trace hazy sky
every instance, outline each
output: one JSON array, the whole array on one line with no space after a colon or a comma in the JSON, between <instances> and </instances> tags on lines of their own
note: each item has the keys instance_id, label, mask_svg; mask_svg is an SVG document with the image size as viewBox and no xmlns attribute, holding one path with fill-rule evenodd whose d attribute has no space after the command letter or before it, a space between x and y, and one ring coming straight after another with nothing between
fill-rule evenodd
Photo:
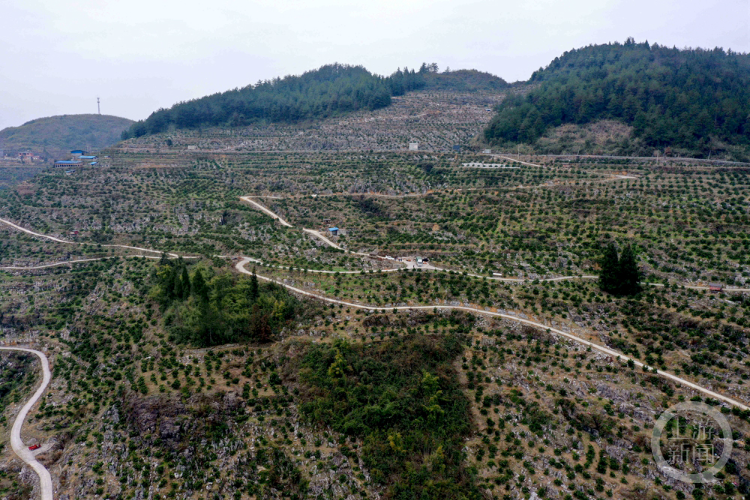
<instances>
[{"instance_id":1,"label":"hazy sky","mask_svg":"<svg viewBox=\"0 0 750 500\"><path fill-rule=\"evenodd\" d=\"M475 68L493 73L510 81L523 80L566 50L594 43L625 40L628 36L670 46L721 47L750 53L750 0L416 0L339 1L335 0L199 0L0 0L0 129L43 116L96 112L96 96L102 97L102 112L141 120L160 107L168 107L177 102L287 74L297 74L331 62L361 64L378 74L389 74L398 67L417 67L423 62L437 62L441 69Z\"/></svg>"}]
</instances>

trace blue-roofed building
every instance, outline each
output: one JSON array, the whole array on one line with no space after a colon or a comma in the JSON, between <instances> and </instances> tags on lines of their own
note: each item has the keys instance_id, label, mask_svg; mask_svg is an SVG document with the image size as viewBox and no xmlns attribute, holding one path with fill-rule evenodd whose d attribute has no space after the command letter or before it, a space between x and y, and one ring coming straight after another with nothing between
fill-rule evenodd
<instances>
[{"instance_id":1,"label":"blue-roofed building","mask_svg":"<svg viewBox=\"0 0 750 500\"><path fill-rule=\"evenodd\" d=\"M93 160L97 159L97 156L93 155L81 155L79 158L83 160Z\"/></svg>"},{"instance_id":2,"label":"blue-roofed building","mask_svg":"<svg viewBox=\"0 0 750 500\"><path fill-rule=\"evenodd\" d=\"M59 160L54 162L54 166L57 167L77 166L81 166L81 162L76 160Z\"/></svg>"},{"instance_id":3,"label":"blue-roofed building","mask_svg":"<svg viewBox=\"0 0 750 500\"><path fill-rule=\"evenodd\" d=\"M81 156L86 154L86 152L82 150L72 150L71 153L71 155L76 156Z\"/></svg>"},{"instance_id":4,"label":"blue-roofed building","mask_svg":"<svg viewBox=\"0 0 750 500\"><path fill-rule=\"evenodd\" d=\"M334 228L329 228L328 230L331 234L333 236L337 236L338 234L339 228L337 227L332 227Z\"/></svg>"},{"instance_id":5,"label":"blue-roofed building","mask_svg":"<svg viewBox=\"0 0 750 500\"><path fill-rule=\"evenodd\" d=\"M98 164L98 162L96 161L92 161L94 162L91 162L88 164L94 166Z\"/></svg>"}]
</instances>

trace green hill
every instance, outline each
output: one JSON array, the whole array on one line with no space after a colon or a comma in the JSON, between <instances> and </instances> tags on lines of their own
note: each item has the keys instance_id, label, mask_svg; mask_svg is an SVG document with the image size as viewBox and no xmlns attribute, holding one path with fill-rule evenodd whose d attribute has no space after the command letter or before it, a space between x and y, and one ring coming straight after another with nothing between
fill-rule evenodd
<instances>
[{"instance_id":1,"label":"green hill","mask_svg":"<svg viewBox=\"0 0 750 500\"><path fill-rule=\"evenodd\" d=\"M292 122L309 119L322 118L360 109L376 109L390 105L391 91L386 79L372 74L363 67L333 64L296 76L288 76L177 104L168 109L161 109L151 114L146 120L137 122L124 134L123 138L135 137L167 131L173 128L180 129L210 126L242 126L260 122Z\"/></svg>"},{"instance_id":2,"label":"green hill","mask_svg":"<svg viewBox=\"0 0 750 500\"><path fill-rule=\"evenodd\" d=\"M492 74L471 69L462 69L464 70L448 71L440 73L433 72L427 73L425 80L425 88L430 89L468 92L485 91L498 91L506 89L510 86L505 80Z\"/></svg>"},{"instance_id":3,"label":"green hill","mask_svg":"<svg viewBox=\"0 0 750 500\"><path fill-rule=\"evenodd\" d=\"M68 152L73 149L100 149L111 145L119 141L122 132L134 122L128 119L114 116L93 114L81 114L79 115L64 115L35 119L17 127L10 127L0 130L0 147L8 151L30 150L37 154L54 157Z\"/></svg>"},{"instance_id":4,"label":"green hill","mask_svg":"<svg viewBox=\"0 0 750 500\"><path fill-rule=\"evenodd\" d=\"M506 99L485 132L485 139L491 144L501 146L522 143L533 145L553 128L566 124L582 126L604 120L614 120L631 127L630 137L624 137L622 143L613 145L627 150L635 140L645 149L671 150L677 153L699 156L721 153L725 156L746 160L750 141L750 55L721 50L687 49L683 50L644 43L637 44L630 38L625 44L595 45L568 52L557 58L547 67L534 73L528 83L535 85L524 95L517 95Z\"/></svg>"},{"instance_id":5,"label":"green hill","mask_svg":"<svg viewBox=\"0 0 750 500\"><path fill-rule=\"evenodd\" d=\"M147 119L133 124L123 135L124 139L158 133L176 129L192 129L215 126L226 127L238 127L258 123L295 122L325 118L360 110L373 110L389 106L392 98L414 90L427 89L472 92L481 90L494 91L506 88L509 84L496 76L474 70L463 70L439 73L435 64L422 64L420 70L399 69L388 77L374 75L361 66L334 64L324 66L297 76L288 76L176 104L168 109L161 109L151 114Z\"/></svg>"}]
</instances>

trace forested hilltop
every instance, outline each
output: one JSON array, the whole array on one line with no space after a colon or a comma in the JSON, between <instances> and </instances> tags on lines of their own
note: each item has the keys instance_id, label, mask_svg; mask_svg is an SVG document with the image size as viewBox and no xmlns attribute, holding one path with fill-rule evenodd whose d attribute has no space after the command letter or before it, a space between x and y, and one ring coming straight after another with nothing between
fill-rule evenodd
<instances>
[{"instance_id":1,"label":"forested hilltop","mask_svg":"<svg viewBox=\"0 0 750 500\"><path fill-rule=\"evenodd\" d=\"M654 149L706 157L713 152L747 160L747 149L750 144L750 55L721 50L681 49L638 43L630 39L623 44L595 45L567 52L533 74L529 82L537 85L524 95L516 95L503 101L498 113L485 131L485 140L499 146L520 143L536 145L554 152L555 145L548 140L553 128L568 123L584 127L601 120L614 120L631 128L621 142L609 145L611 151L652 153ZM590 150L593 142L589 140L586 145ZM636 145L641 151L632 151Z\"/></svg>"},{"instance_id":2,"label":"forested hilltop","mask_svg":"<svg viewBox=\"0 0 750 500\"><path fill-rule=\"evenodd\" d=\"M168 109L161 109L151 114L146 120L137 122L121 135L126 139L178 129L192 129L216 126L239 127L259 123L289 123L329 117L360 110L374 110L390 106L392 96L399 96L414 90L427 89L469 92L502 90L509 85L504 80L491 74L472 70L445 71L440 73L436 64L423 63L419 70L405 68L399 69L388 77L374 75L363 67L337 64L327 65L298 76L288 76L177 104Z\"/></svg>"},{"instance_id":3,"label":"forested hilltop","mask_svg":"<svg viewBox=\"0 0 750 500\"><path fill-rule=\"evenodd\" d=\"M419 73L424 76L424 87L431 90L443 90L468 92L485 91L498 91L503 90L510 86L505 80L489 73L471 69L464 69L451 71L448 67L444 72L438 72L436 67L433 64L430 71L425 71L423 66Z\"/></svg>"}]
</instances>

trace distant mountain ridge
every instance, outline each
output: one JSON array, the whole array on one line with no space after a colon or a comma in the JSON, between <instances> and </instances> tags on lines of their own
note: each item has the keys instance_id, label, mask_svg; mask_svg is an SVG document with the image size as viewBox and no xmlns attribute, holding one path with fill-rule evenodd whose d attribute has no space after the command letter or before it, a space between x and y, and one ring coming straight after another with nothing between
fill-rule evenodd
<instances>
[{"instance_id":1,"label":"distant mountain ridge","mask_svg":"<svg viewBox=\"0 0 750 500\"><path fill-rule=\"evenodd\" d=\"M13 152L24 150L29 150L36 154L53 157L62 155L73 149L99 149L107 147L119 141L123 130L129 127L134 121L125 118L109 115L87 114L78 115L61 115L35 119L16 127L10 127L0 130L0 149Z\"/></svg>"},{"instance_id":2,"label":"distant mountain ridge","mask_svg":"<svg viewBox=\"0 0 750 500\"><path fill-rule=\"evenodd\" d=\"M240 127L258 123L289 123L326 118L360 110L374 110L390 106L391 98L415 90L424 89L471 92L480 91L497 91L509 86L506 81L493 75L473 70L438 72L437 65L424 63L419 70L399 69L388 77L372 74L363 67L338 64L326 65L298 76L288 76L176 104L170 108L157 110L145 120L134 123L121 137L127 139L179 129L192 129L217 126Z\"/></svg>"},{"instance_id":3,"label":"distant mountain ridge","mask_svg":"<svg viewBox=\"0 0 750 500\"><path fill-rule=\"evenodd\" d=\"M641 43L629 39L623 44L594 45L567 52L551 62L549 66L534 73L528 83L536 85L524 95L515 95L505 100L484 134L487 142L500 147L522 143L533 145L553 128L566 124L584 125L602 120L614 120L632 128L632 137L623 138L623 144L613 146L627 150L635 140L642 150L673 150L693 156L705 156L718 152L737 159L747 159L750 146L750 55L721 50L679 49Z\"/></svg>"}]
</instances>

